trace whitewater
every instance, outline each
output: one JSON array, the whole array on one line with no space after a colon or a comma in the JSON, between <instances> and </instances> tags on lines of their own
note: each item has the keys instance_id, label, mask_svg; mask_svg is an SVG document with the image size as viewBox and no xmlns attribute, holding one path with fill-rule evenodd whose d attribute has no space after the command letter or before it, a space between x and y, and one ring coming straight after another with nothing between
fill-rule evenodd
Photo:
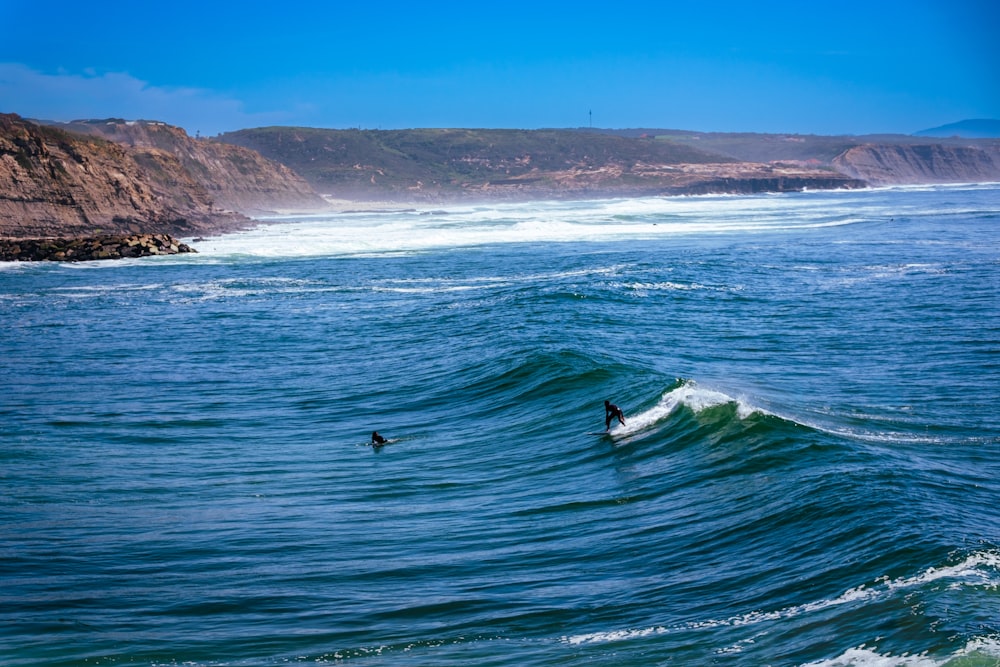
<instances>
[{"instance_id":1,"label":"whitewater","mask_svg":"<svg viewBox=\"0 0 1000 667\"><path fill-rule=\"evenodd\" d=\"M786 194L437 205L275 216L244 232L186 241L198 254L89 263L0 263L0 661L5 665L763 665L846 667L1000 665L1000 211L1000 184L970 184ZM603 434L605 399L623 407L626 422ZM373 430L390 440L372 448Z\"/></svg>"}]
</instances>

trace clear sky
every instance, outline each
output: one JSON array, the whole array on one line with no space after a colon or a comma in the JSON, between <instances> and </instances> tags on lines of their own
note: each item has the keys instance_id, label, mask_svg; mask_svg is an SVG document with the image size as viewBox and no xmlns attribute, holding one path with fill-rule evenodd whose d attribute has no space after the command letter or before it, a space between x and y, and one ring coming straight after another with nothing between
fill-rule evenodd
<instances>
[{"instance_id":1,"label":"clear sky","mask_svg":"<svg viewBox=\"0 0 1000 667\"><path fill-rule=\"evenodd\" d=\"M342 2L173 0L166 2L0 0L0 111L49 120L116 117L161 120L203 135L270 124L336 128L474 127L523 128L584 126L831 134L908 133L969 118L1000 118L1000 4L997 0L788 2L743 0L562 2L508 0L504 2L364 1Z\"/></svg>"}]
</instances>

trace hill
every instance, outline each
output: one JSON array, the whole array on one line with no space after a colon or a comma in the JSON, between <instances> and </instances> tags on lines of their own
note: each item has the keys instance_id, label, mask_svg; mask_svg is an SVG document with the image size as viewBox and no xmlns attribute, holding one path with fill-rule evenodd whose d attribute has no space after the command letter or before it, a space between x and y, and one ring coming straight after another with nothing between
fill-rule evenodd
<instances>
[{"instance_id":1,"label":"hill","mask_svg":"<svg viewBox=\"0 0 1000 667\"><path fill-rule=\"evenodd\" d=\"M625 137L645 136L698 148L738 160L771 164L796 165L831 169L872 185L922 184L968 182L1000 182L1000 140L968 138L954 136L932 139L907 135L846 135L840 136L740 133L707 133L649 128L622 130L576 130L580 132L605 132Z\"/></svg>"},{"instance_id":2,"label":"hill","mask_svg":"<svg viewBox=\"0 0 1000 667\"><path fill-rule=\"evenodd\" d=\"M655 129L651 128L612 130L582 128L574 131L592 133L606 133L624 137L648 136L660 141L668 141L737 160L760 162L783 162L813 164L828 167L835 167L835 158L851 148L864 145L891 146L918 146L925 145L989 147L997 143L986 138L966 137L952 135L937 137L931 142L925 136L894 134L857 135L819 135L701 132L671 129Z\"/></svg>"},{"instance_id":3,"label":"hill","mask_svg":"<svg viewBox=\"0 0 1000 667\"><path fill-rule=\"evenodd\" d=\"M426 129L384 131L267 127L222 134L215 140L247 147L286 165L305 178L316 191L349 199L437 200L455 198L552 198L728 192L751 192L858 186L857 182L832 170L797 165L783 166L748 164L740 159L677 142L649 137L629 137L606 133L565 130Z\"/></svg>"}]
</instances>

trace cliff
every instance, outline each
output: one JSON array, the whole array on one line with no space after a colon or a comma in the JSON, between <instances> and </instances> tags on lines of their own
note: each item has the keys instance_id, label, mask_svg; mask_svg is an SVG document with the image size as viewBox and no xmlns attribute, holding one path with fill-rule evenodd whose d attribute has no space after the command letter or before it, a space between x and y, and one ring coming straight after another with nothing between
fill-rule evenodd
<instances>
[{"instance_id":1,"label":"cliff","mask_svg":"<svg viewBox=\"0 0 1000 667\"><path fill-rule=\"evenodd\" d=\"M510 199L645 196L710 192L739 193L862 186L861 182L828 169L805 166L750 163L665 140L563 130L426 129L378 131L272 127L222 134L217 140L250 148L297 171L319 192L341 198L416 201L437 201L453 199Z\"/></svg>"},{"instance_id":2,"label":"cliff","mask_svg":"<svg viewBox=\"0 0 1000 667\"><path fill-rule=\"evenodd\" d=\"M0 237L18 238L139 233L165 233L180 236L204 235L249 226L253 222L244 215L286 209L307 210L325 208L327 203L289 169L244 148L193 139L180 129L159 123L112 121L80 122L58 126L36 124L12 114L0 114Z\"/></svg>"},{"instance_id":3,"label":"cliff","mask_svg":"<svg viewBox=\"0 0 1000 667\"><path fill-rule=\"evenodd\" d=\"M873 185L882 185L973 182L1000 182L1000 142L991 142L973 146L962 146L940 144L906 145L867 144L849 148L833 159L832 164L838 171Z\"/></svg>"},{"instance_id":4,"label":"cliff","mask_svg":"<svg viewBox=\"0 0 1000 667\"><path fill-rule=\"evenodd\" d=\"M327 206L306 181L284 165L265 158L257 152L238 146L189 137L183 129L158 122L109 120L79 121L58 126L76 133L94 135L130 147L132 156L146 168L151 178L156 179L163 190L170 191L175 185L173 172L162 168L164 160L176 160L191 179L203 187L213 204L218 207L251 215L287 210L318 210Z\"/></svg>"},{"instance_id":5,"label":"cliff","mask_svg":"<svg viewBox=\"0 0 1000 667\"><path fill-rule=\"evenodd\" d=\"M159 181L149 178L148 168L141 165L126 147L94 137L85 137L28 122L15 115L0 114L0 236L22 238L37 236L82 236L106 233L153 232L187 235L232 228L248 223L246 218L214 208L206 191L195 183L176 160L167 155L157 156L156 168L161 174ZM169 189L161 186L165 180L171 180Z\"/></svg>"}]
</instances>

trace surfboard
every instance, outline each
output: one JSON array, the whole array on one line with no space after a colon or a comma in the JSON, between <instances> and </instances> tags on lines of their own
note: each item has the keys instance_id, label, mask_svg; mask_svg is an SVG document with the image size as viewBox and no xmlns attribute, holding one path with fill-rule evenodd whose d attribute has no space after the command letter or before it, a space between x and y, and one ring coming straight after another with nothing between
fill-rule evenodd
<instances>
[{"instance_id":1,"label":"surfboard","mask_svg":"<svg viewBox=\"0 0 1000 667\"><path fill-rule=\"evenodd\" d=\"M590 432L586 433L589 435L600 436L609 436L611 435L609 431L603 431L599 432Z\"/></svg>"}]
</instances>

